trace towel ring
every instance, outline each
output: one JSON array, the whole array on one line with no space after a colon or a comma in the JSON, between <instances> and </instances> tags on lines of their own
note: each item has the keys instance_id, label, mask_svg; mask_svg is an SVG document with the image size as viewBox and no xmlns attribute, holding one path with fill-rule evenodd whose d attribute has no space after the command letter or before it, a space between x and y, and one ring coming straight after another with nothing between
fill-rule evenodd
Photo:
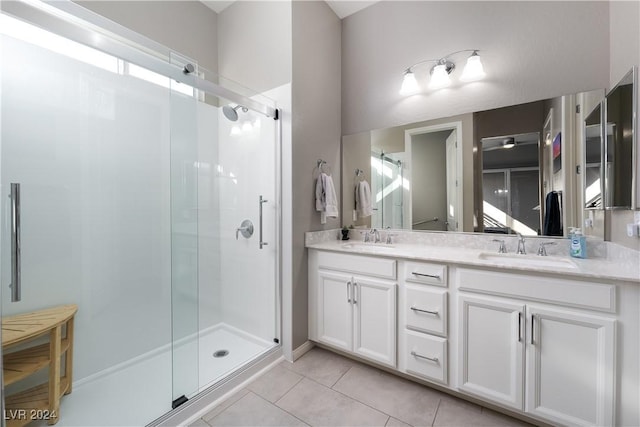
<instances>
[{"instance_id":1,"label":"towel ring","mask_svg":"<svg viewBox=\"0 0 640 427\"><path fill-rule=\"evenodd\" d=\"M325 173L329 175L331 175L331 168L329 167L327 162L321 159L318 159L316 168L319 172L320 173ZM328 167L328 171L324 170Z\"/></svg>"}]
</instances>

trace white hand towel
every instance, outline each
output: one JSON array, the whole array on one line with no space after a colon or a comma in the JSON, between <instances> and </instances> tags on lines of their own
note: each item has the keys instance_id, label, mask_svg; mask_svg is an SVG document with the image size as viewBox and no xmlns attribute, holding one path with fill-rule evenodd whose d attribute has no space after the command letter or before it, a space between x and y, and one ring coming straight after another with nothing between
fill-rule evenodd
<instances>
[{"instance_id":1,"label":"white hand towel","mask_svg":"<svg viewBox=\"0 0 640 427\"><path fill-rule=\"evenodd\" d=\"M316 210L321 213L321 224L326 224L326 217L331 217L338 218L338 207L335 189L331 176L321 172L316 182L315 196L316 206Z\"/></svg>"},{"instance_id":2,"label":"white hand towel","mask_svg":"<svg viewBox=\"0 0 640 427\"><path fill-rule=\"evenodd\" d=\"M315 195L315 200L316 210L321 212L325 210L324 209L326 202L325 194L322 176L322 172L318 177L316 182Z\"/></svg>"},{"instance_id":3,"label":"white hand towel","mask_svg":"<svg viewBox=\"0 0 640 427\"><path fill-rule=\"evenodd\" d=\"M370 187L367 181L363 180L357 184L355 191L356 206L356 210L359 217L367 217L372 215L371 192Z\"/></svg>"},{"instance_id":4,"label":"white hand towel","mask_svg":"<svg viewBox=\"0 0 640 427\"><path fill-rule=\"evenodd\" d=\"M337 198L335 189L332 178L331 176L324 174L323 178L325 197L326 204L325 205L325 212L327 217L339 218Z\"/></svg>"}]
</instances>

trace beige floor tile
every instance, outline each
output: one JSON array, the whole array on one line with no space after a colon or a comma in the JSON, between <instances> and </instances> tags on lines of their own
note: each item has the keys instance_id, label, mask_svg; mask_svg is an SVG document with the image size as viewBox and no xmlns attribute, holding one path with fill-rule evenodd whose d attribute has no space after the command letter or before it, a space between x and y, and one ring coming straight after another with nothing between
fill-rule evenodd
<instances>
[{"instance_id":1,"label":"beige floor tile","mask_svg":"<svg viewBox=\"0 0 640 427\"><path fill-rule=\"evenodd\" d=\"M450 399L442 399L433 425L437 427L501 427L530 426L528 424L507 416L481 407L466 401L459 399L452 398Z\"/></svg>"},{"instance_id":2,"label":"beige floor tile","mask_svg":"<svg viewBox=\"0 0 640 427\"><path fill-rule=\"evenodd\" d=\"M410 425L403 422L393 417L390 417L385 427L411 427Z\"/></svg>"},{"instance_id":3,"label":"beige floor tile","mask_svg":"<svg viewBox=\"0 0 640 427\"><path fill-rule=\"evenodd\" d=\"M193 423L188 426L190 427L211 427L201 418L198 419L198 420Z\"/></svg>"},{"instance_id":4,"label":"beige floor tile","mask_svg":"<svg viewBox=\"0 0 640 427\"><path fill-rule=\"evenodd\" d=\"M294 363L284 362L281 365L324 385L331 387L339 380L341 376L356 363L351 360L323 349L315 347L304 355Z\"/></svg>"},{"instance_id":5,"label":"beige floor tile","mask_svg":"<svg viewBox=\"0 0 640 427\"><path fill-rule=\"evenodd\" d=\"M305 426L303 422L250 391L244 396L208 422L212 426Z\"/></svg>"},{"instance_id":6,"label":"beige floor tile","mask_svg":"<svg viewBox=\"0 0 640 427\"><path fill-rule=\"evenodd\" d=\"M282 366L278 365L247 386L247 388L270 402L275 402L283 396L304 377Z\"/></svg>"},{"instance_id":7,"label":"beige floor tile","mask_svg":"<svg viewBox=\"0 0 640 427\"><path fill-rule=\"evenodd\" d=\"M202 418L207 422L218 415L230 406L246 395L249 391L246 389L242 389L218 405L209 412L204 416Z\"/></svg>"},{"instance_id":8,"label":"beige floor tile","mask_svg":"<svg viewBox=\"0 0 640 427\"><path fill-rule=\"evenodd\" d=\"M385 426L389 416L328 388L309 379L305 378L301 381L280 400L276 404L283 409L309 424L315 426Z\"/></svg>"},{"instance_id":9,"label":"beige floor tile","mask_svg":"<svg viewBox=\"0 0 640 427\"><path fill-rule=\"evenodd\" d=\"M491 426L486 422L490 421L482 417L482 408L471 403L451 397L442 399L438 408L437 414L433 424L435 426L463 427L472 426Z\"/></svg>"},{"instance_id":10,"label":"beige floor tile","mask_svg":"<svg viewBox=\"0 0 640 427\"><path fill-rule=\"evenodd\" d=\"M486 408L482 408L482 416L490 420L492 426L501 427L533 427L533 425L528 423L506 415L497 412Z\"/></svg>"},{"instance_id":11,"label":"beige floor tile","mask_svg":"<svg viewBox=\"0 0 640 427\"><path fill-rule=\"evenodd\" d=\"M442 393L416 383L398 377L376 369L364 366L355 366L346 373L335 385L333 389L364 403L404 422L416 426L431 426L435 416Z\"/></svg>"}]
</instances>

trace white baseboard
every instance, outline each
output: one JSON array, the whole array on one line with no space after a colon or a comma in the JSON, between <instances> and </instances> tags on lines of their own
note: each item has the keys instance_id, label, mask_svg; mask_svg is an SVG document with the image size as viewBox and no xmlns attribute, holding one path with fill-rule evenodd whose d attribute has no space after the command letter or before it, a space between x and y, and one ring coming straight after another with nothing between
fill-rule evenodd
<instances>
[{"instance_id":1,"label":"white baseboard","mask_svg":"<svg viewBox=\"0 0 640 427\"><path fill-rule=\"evenodd\" d=\"M293 351L293 360L294 362L301 357L306 353L312 349L315 345L312 341L306 341L305 343L298 347Z\"/></svg>"}]
</instances>

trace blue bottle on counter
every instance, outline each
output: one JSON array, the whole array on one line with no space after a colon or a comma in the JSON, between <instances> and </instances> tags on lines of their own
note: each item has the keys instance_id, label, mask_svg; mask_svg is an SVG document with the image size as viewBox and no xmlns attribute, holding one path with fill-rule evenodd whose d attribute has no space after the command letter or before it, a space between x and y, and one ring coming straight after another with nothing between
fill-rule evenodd
<instances>
[{"instance_id":1,"label":"blue bottle on counter","mask_svg":"<svg viewBox=\"0 0 640 427\"><path fill-rule=\"evenodd\" d=\"M569 235L570 243L570 256L577 258L586 258L586 237L582 233L580 228L576 228L571 231Z\"/></svg>"}]
</instances>

